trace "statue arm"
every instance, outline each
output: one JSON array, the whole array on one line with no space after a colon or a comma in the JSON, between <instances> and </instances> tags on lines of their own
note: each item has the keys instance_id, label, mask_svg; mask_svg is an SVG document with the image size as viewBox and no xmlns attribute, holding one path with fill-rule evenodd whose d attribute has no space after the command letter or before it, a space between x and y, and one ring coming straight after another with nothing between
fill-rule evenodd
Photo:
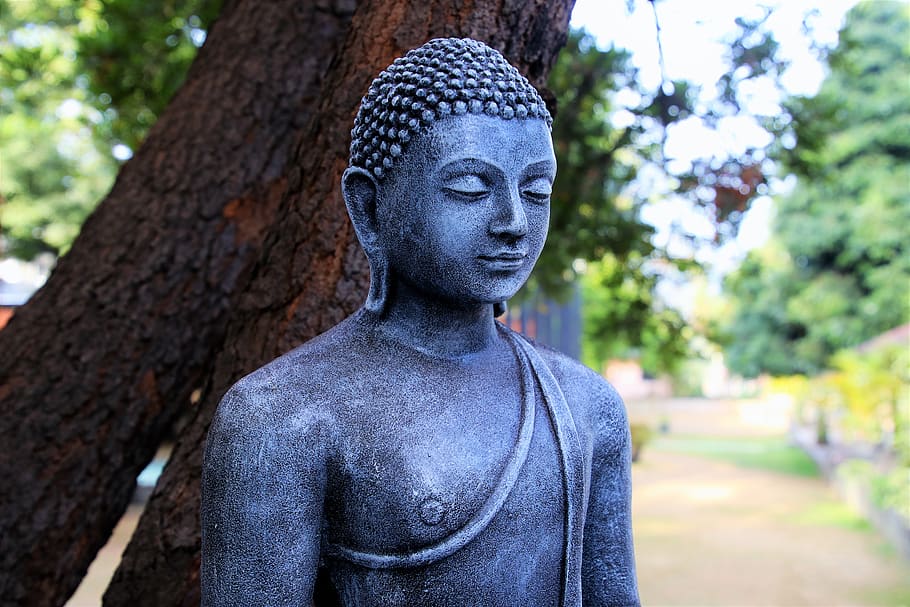
<instances>
[{"instance_id":1,"label":"statue arm","mask_svg":"<svg viewBox=\"0 0 910 607\"><path fill-rule=\"evenodd\" d=\"M319 561L320 537L326 479L324 439L319 424L300 419L272 405L273 391L243 384L248 378L229 391L220 404L207 439L202 480L202 553L201 576L202 604L206 606L310 604Z\"/></svg>"},{"instance_id":2,"label":"statue arm","mask_svg":"<svg viewBox=\"0 0 910 607\"><path fill-rule=\"evenodd\" d=\"M595 430L590 491L584 534L582 576L584 605L588 607L617 606L623 607L640 605L635 566L631 521L631 441L624 403L613 388L603 381L594 408L594 426Z\"/></svg>"}]
</instances>

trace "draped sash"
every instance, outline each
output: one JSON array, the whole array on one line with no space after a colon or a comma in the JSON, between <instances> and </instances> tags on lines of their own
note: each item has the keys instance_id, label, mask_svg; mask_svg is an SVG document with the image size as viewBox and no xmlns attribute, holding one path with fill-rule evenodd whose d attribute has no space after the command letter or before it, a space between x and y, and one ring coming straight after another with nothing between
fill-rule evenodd
<instances>
[{"instance_id":1,"label":"draped sash","mask_svg":"<svg viewBox=\"0 0 910 607\"><path fill-rule=\"evenodd\" d=\"M462 527L441 540L412 552L392 553L379 553L360 551L333 543L326 543L323 548L326 556L342 559L367 568L382 569L424 567L446 558L473 540L486 528L503 506L512 491L528 455L534 431L537 387L543 396L544 403L556 440L562 476L562 489L566 507L564 515L563 570L560 604L564 607L581 607L581 563L585 504L584 457L573 418L561 388L546 363L533 346L521 335L498 323L499 329L507 339L516 355L523 391L520 425L517 439L494 489L483 504Z\"/></svg>"}]
</instances>

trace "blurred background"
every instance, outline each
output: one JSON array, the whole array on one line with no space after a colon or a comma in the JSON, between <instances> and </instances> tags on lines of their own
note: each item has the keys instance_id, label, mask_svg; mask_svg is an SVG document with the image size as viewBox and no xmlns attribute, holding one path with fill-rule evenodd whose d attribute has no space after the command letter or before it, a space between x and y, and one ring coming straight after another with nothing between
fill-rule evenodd
<instances>
[{"instance_id":1,"label":"blurred background","mask_svg":"<svg viewBox=\"0 0 910 607\"><path fill-rule=\"evenodd\" d=\"M910 605L910 215L910 4L904 1L800 0L759 2L694 0L578 0L571 34L548 83L558 107L553 134L559 165L548 245L527 288L511 303L505 322L582 360L605 375L626 399L635 449L633 519L642 598L649 605ZM0 328L41 285L180 85L221 4L214 0L0 1ZM69 605L96 605L170 451L166 444L138 480L135 500Z\"/></svg>"}]
</instances>

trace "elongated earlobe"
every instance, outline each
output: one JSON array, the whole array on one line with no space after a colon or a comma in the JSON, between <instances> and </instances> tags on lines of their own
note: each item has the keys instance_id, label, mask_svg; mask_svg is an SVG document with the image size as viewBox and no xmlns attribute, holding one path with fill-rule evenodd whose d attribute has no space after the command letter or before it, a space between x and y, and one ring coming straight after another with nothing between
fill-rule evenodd
<instances>
[{"instance_id":1,"label":"elongated earlobe","mask_svg":"<svg viewBox=\"0 0 910 607\"><path fill-rule=\"evenodd\" d=\"M368 256L371 271L370 288L364 307L372 312L379 314L384 312L388 298L389 282L389 268L386 256L384 254L380 255Z\"/></svg>"},{"instance_id":2,"label":"elongated earlobe","mask_svg":"<svg viewBox=\"0 0 910 607\"><path fill-rule=\"evenodd\" d=\"M370 289L364 308L380 314L384 311L388 297L389 281L389 266L386 254L380 243L376 204L377 205L379 185L373 175L360 167L349 167L342 176L342 191L346 206L357 236L369 261L371 273Z\"/></svg>"}]
</instances>

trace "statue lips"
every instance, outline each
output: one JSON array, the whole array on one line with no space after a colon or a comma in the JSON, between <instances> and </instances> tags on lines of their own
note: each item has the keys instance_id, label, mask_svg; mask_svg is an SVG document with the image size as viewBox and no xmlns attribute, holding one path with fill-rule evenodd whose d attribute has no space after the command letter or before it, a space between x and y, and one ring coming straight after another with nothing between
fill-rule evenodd
<instances>
[{"instance_id":1,"label":"statue lips","mask_svg":"<svg viewBox=\"0 0 910 607\"><path fill-rule=\"evenodd\" d=\"M509 249L495 252L489 255L479 255L478 257L484 266L490 269L497 271L511 272L521 269L524 265L528 254L526 250L514 249Z\"/></svg>"}]
</instances>

